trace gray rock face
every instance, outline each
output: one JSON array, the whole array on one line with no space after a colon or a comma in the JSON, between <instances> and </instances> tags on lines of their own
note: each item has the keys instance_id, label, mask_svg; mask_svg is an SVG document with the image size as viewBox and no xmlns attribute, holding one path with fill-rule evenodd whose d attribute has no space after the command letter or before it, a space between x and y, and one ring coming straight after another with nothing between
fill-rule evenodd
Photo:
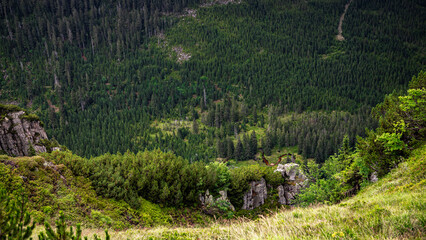
<instances>
[{"instance_id":1,"label":"gray rock face","mask_svg":"<svg viewBox=\"0 0 426 240\"><path fill-rule=\"evenodd\" d=\"M306 180L306 177L301 170L299 165L295 163L288 163L286 164L278 164L277 169L276 168L275 172L281 172L282 176L288 180L289 181L302 181Z\"/></svg>"},{"instance_id":2,"label":"gray rock face","mask_svg":"<svg viewBox=\"0 0 426 240\"><path fill-rule=\"evenodd\" d=\"M286 205L287 203L287 201L285 197L285 191L283 186L281 184L279 187L278 185L277 191L278 189L278 194L279 198L278 202L283 205Z\"/></svg>"},{"instance_id":3,"label":"gray rock face","mask_svg":"<svg viewBox=\"0 0 426 240\"><path fill-rule=\"evenodd\" d=\"M307 183L307 179L300 168L299 164L293 163L288 163L286 164L278 164L276 171L281 173L282 177L286 179L286 184L278 186L277 190L279 198L278 201L281 204L290 205L300 191ZM248 192L244 196L244 203L242 209L251 210L264 204L267 197L267 182L263 178L259 181L254 181L250 183L250 188Z\"/></svg>"},{"instance_id":4,"label":"gray rock face","mask_svg":"<svg viewBox=\"0 0 426 240\"><path fill-rule=\"evenodd\" d=\"M249 191L244 195L244 203L242 209L249 210L251 210L264 204L267 197L267 187L266 182L264 178L263 178L259 181L255 181L251 182Z\"/></svg>"},{"instance_id":5,"label":"gray rock face","mask_svg":"<svg viewBox=\"0 0 426 240\"><path fill-rule=\"evenodd\" d=\"M300 193L302 186L301 184L296 184L295 186L291 185L287 185L283 186L282 185L278 186L277 191L278 189L278 194L279 198L278 202L281 204L287 205L291 205L293 200L294 200L298 193Z\"/></svg>"},{"instance_id":6,"label":"gray rock face","mask_svg":"<svg viewBox=\"0 0 426 240\"><path fill-rule=\"evenodd\" d=\"M8 113L4 119L0 121L0 150L11 156L28 156L30 153L30 146L34 146L33 147L36 153L41 152L46 152L45 146L37 145L42 139L48 139L47 135L45 131L41 126L39 121L32 121L25 119L19 118L25 113L22 111L16 112Z\"/></svg>"},{"instance_id":7,"label":"gray rock face","mask_svg":"<svg viewBox=\"0 0 426 240\"><path fill-rule=\"evenodd\" d=\"M298 164L294 163L283 164L285 165L279 164L277 167L276 172L281 172L282 176L287 180L287 184L283 186L282 185L277 188L279 197L279 203L288 205L292 203L296 196L300 191L307 183L307 179L301 170Z\"/></svg>"}]
</instances>

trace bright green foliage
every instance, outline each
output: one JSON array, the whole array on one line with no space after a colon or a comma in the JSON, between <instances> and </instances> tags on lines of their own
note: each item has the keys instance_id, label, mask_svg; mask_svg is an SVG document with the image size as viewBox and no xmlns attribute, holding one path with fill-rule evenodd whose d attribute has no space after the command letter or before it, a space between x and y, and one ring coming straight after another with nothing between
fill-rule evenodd
<instances>
[{"instance_id":1,"label":"bright green foliage","mask_svg":"<svg viewBox=\"0 0 426 240\"><path fill-rule=\"evenodd\" d=\"M8 195L8 192L2 187L0 187L0 240L6 240L10 239L17 240L29 239L35 226L35 222L31 222L30 214L27 210L27 201L26 196L22 192L15 197L14 198Z\"/></svg>"},{"instance_id":2,"label":"bright green foliage","mask_svg":"<svg viewBox=\"0 0 426 240\"><path fill-rule=\"evenodd\" d=\"M374 131L367 131L367 137L363 138L358 137L357 150L352 154L348 142L348 138L345 137L341 148L338 153L326 160L318 172L316 164L309 164L308 171L312 175L310 179L314 182L299 195L298 202L304 205L317 202L337 202L348 196L352 195L358 191L362 186L366 185L372 172L376 172L379 177L383 176L405 159L413 149L424 143L425 139L426 117L426 93L424 84L426 75L423 71L416 77L414 77L409 87L416 87L408 90L408 95L398 97L394 94L387 96L384 102L374 108L373 113L379 121L379 127Z\"/></svg>"},{"instance_id":3,"label":"bright green foliage","mask_svg":"<svg viewBox=\"0 0 426 240\"><path fill-rule=\"evenodd\" d=\"M80 224L77 224L75 234L71 225L68 232L67 229L66 231L67 225L65 220L65 216L63 212L60 212L60 215L59 220L56 221L56 232L54 231L48 222L45 222L44 227L45 225L45 232L43 232L39 233L39 240L82 240L82 235L81 237L82 232ZM110 237L108 233L108 230L105 230L105 240L110 240ZM96 236L98 235L94 235L93 239L97 240L101 240ZM89 239L86 237L84 237L85 240Z\"/></svg>"},{"instance_id":4,"label":"bright green foliage","mask_svg":"<svg viewBox=\"0 0 426 240\"><path fill-rule=\"evenodd\" d=\"M358 165L359 154L351 152L348 142L348 138L346 135L341 146L339 153L332 156L325 161L321 168L312 161L308 161L307 169L308 177L311 182L308 188L302 190L301 194L298 195L297 202L305 206L313 203L322 202L328 202L335 203L343 199L347 194L351 194L357 190L359 190L361 182L365 180L365 176L359 176ZM366 173L367 177L369 172Z\"/></svg>"},{"instance_id":5,"label":"bright green foliage","mask_svg":"<svg viewBox=\"0 0 426 240\"><path fill-rule=\"evenodd\" d=\"M377 136L376 141L380 141L383 145L385 149L386 152L400 151L403 150L406 145L401 139L402 134L394 133L384 133L381 135Z\"/></svg>"},{"instance_id":6,"label":"bright green foliage","mask_svg":"<svg viewBox=\"0 0 426 240\"><path fill-rule=\"evenodd\" d=\"M372 170L377 172L381 177L402 161L402 157L406 157L409 151L425 140L426 134L426 86L424 86L426 74L422 71L417 77L413 77L411 87L405 96L397 96L393 94L386 97L385 101L373 109L373 114L379 121L379 127L374 131L369 131L367 137L363 139L359 137L357 146L360 150L361 156L366 162Z\"/></svg>"},{"instance_id":7,"label":"bright green foliage","mask_svg":"<svg viewBox=\"0 0 426 240\"><path fill-rule=\"evenodd\" d=\"M230 172L226 164L217 162L213 162L206 166L206 168L209 177L210 177L214 179L209 179L210 182L215 182L212 190L209 191L216 191L213 193L216 193L221 190L227 190L229 189L230 181L231 177Z\"/></svg>"}]
</instances>

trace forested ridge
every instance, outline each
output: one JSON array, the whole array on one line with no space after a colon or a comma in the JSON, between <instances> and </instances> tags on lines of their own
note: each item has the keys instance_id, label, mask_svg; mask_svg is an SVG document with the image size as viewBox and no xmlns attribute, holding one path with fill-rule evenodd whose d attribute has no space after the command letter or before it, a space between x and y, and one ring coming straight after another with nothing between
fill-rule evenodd
<instances>
[{"instance_id":1,"label":"forested ridge","mask_svg":"<svg viewBox=\"0 0 426 240\"><path fill-rule=\"evenodd\" d=\"M253 158L257 151L249 150L249 136L255 132L258 147L273 152L285 147L298 146L298 153L322 162L339 148L344 135L348 134L352 146L356 135L362 135L365 127L374 128L376 123L368 117L369 108L382 100L385 94L406 89L409 78L425 67L425 24L424 3L418 0L402 1L353 1L343 23L344 41L335 41L339 18L347 1L250 1L205 7L205 2L191 1L83 1L1 1L0 46L1 56L0 101L14 102L37 111L44 122L49 134L77 154L87 156L159 148L165 151L171 151L191 161L204 160L220 157L242 160ZM185 61L177 61L177 48L191 56ZM166 130L168 124L176 120L185 124ZM195 14L186 14L189 7ZM164 121L161 126L154 123Z\"/></svg>"}]
</instances>

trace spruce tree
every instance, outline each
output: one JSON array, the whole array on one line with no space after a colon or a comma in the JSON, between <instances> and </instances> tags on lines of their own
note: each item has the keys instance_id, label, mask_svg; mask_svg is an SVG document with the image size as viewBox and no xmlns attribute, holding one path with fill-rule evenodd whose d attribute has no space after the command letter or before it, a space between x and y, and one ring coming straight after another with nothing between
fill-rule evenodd
<instances>
[{"instance_id":1,"label":"spruce tree","mask_svg":"<svg viewBox=\"0 0 426 240\"><path fill-rule=\"evenodd\" d=\"M251 154L250 158L254 158L255 154L256 155L258 147L257 139L255 131L252 131L250 138L250 154Z\"/></svg>"},{"instance_id":2,"label":"spruce tree","mask_svg":"<svg viewBox=\"0 0 426 240\"><path fill-rule=\"evenodd\" d=\"M241 138L238 138L234 153L234 158L239 161L243 160L243 158L244 150L243 145L240 139Z\"/></svg>"}]
</instances>

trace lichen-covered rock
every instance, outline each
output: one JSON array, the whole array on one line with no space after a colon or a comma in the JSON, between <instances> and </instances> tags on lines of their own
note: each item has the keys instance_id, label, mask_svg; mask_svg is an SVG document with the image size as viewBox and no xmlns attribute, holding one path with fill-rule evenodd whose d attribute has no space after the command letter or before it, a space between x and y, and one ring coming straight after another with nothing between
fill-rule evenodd
<instances>
[{"instance_id":1,"label":"lichen-covered rock","mask_svg":"<svg viewBox=\"0 0 426 240\"><path fill-rule=\"evenodd\" d=\"M214 202L213 196L211 195L210 194L208 189L205 193L206 194L201 194L199 195L199 199L201 203L203 206L207 206L213 204Z\"/></svg>"},{"instance_id":2,"label":"lichen-covered rock","mask_svg":"<svg viewBox=\"0 0 426 240\"><path fill-rule=\"evenodd\" d=\"M275 172L280 172L284 178L285 178L289 181L304 181L306 180L306 176L303 173L298 164L294 163L288 163L286 164L278 164L277 169L276 168Z\"/></svg>"},{"instance_id":3,"label":"lichen-covered rock","mask_svg":"<svg viewBox=\"0 0 426 240\"><path fill-rule=\"evenodd\" d=\"M6 114L4 118L0 120L0 150L11 156L27 156L33 153L46 152L46 147L39 143L44 139L48 139L47 135L41 124L39 120L27 119L23 117L25 113L24 111L18 111L16 112L11 112Z\"/></svg>"},{"instance_id":4,"label":"lichen-covered rock","mask_svg":"<svg viewBox=\"0 0 426 240\"><path fill-rule=\"evenodd\" d=\"M282 176L286 179L286 183L283 187L282 185L277 188L278 192L279 200L277 201L281 204L285 204L288 205L292 204L292 200L294 200L297 194L299 194L301 189L306 186L307 182L307 178L303 173L298 164L294 163L289 163L284 165L280 164L277 167L276 172L281 172Z\"/></svg>"},{"instance_id":5,"label":"lichen-covered rock","mask_svg":"<svg viewBox=\"0 0 426 240\"><path fill-rule=\"evenodd\" d=\"M242 209L249 210L251 210L264 204L267 197L267 186L266 182L264 178L260 178L262 179L259 181L254 181L250 183L250 188L248 192L244 195L244 203Z\"/></svg>"}]
</instances>

